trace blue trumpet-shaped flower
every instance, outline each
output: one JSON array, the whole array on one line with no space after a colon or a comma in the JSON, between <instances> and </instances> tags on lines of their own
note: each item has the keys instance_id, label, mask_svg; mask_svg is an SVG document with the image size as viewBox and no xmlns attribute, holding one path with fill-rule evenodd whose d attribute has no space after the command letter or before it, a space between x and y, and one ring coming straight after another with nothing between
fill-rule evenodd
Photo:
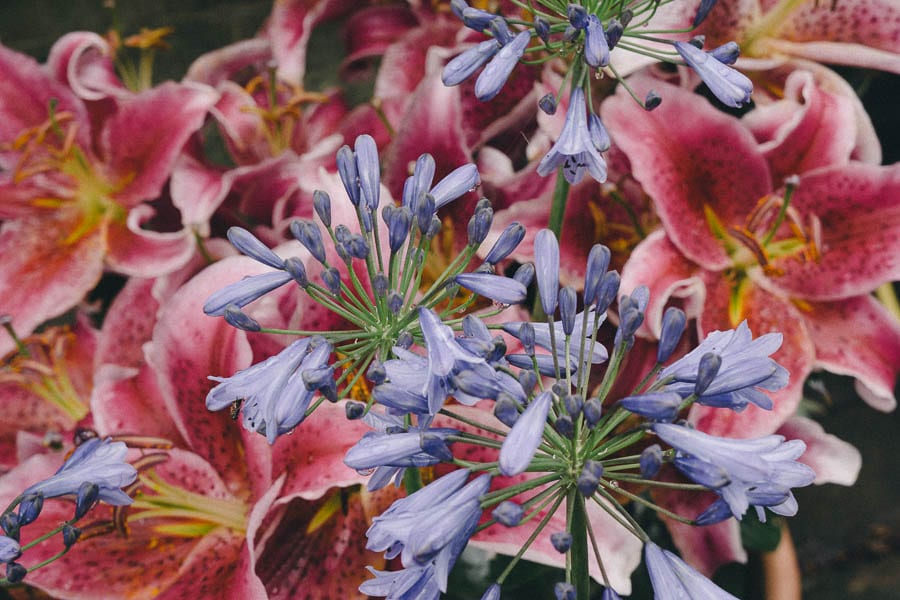
<instances>
[{"instance_id":1,"label":"blue trumpet-shaped flower","mask_svg":"<svg viewBox=\"0 0 900 600\"><path fill-rule=\"evenodd\" d=\"M711 581L693 569L674 554L649 541L645 544L644 553L647 567L656 598L662 600L674 600L684 598L702 598L708 600L738 600L734 596L721 589Z\"/></svg>"},{"instance_id":2,"label":"blue trumpet-shaped flower","mask_svg":"<svg viewBox=\"0 0 900 600\"><path fill-rule=\"evenodd\" d=\"M718 60L717 55L706 52L689 43L681 42L675 42L675 48L684 60L701 78L716 98L728 106L736 108L750 101L750 97L752 90L752 83L746 76Z\"/></svg>"},{"instance_id":3,"label":"blue trumpet-shaped flower","mask_svg":"<svg viewBox=\"0 0 900 600\"><path fill-rule=\"evenodd\" d=\"M548 153L539 163L536 171L544 177L562 165L564 176L569 183L574 184L581 182L586 169L598 182L605 182L607 175L606 165L588 127L587 111L584 93L581 88L576 88L571 94L569 106L563 128L559 138Z\"/></svg>"},{"instance_id":4,"label":"blue trumpet-shaped flower","mask_svg":"<svg viewBox=\"0 0 900 600\"><path fill-rule=\"evenodd\" d=\"M104 439L94 438L86 441L77 447L72 454L54 475L25 489L21 495L41 494L45 499L67 495L77 495L83 484L88 483L98 487L97 499L116 506L132 504L132 500L121 488L130 484L137 478L137 471L133 466L125 461L127 450L125 443Z\"/></svg>"}]
</instances>

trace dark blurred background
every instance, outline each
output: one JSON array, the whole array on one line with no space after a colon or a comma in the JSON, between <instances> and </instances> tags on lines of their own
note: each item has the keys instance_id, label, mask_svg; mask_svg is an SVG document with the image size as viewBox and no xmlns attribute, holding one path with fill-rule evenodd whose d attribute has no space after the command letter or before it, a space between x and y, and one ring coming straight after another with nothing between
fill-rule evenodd
<instances>
[{"instance_id":1,"label":"dark blurred background","mask_svg":"<svg viewBox=\"0 0 900 600\"><path fill-rule=\"evenodd\" d=\"M900 597L900 413L883 414L870 409L854 393L850 379L831 376L821 378L827 393L812 390L805 408L830 432L860 449L864 462L857 484L851 488L829 485L798 490L799 515L789 521L804 576L804 597L822 599L895 600ZM201 54L256 34L271 9L270 0L121 0L114 12L103 0L0 0L0 42L43 61L54 41L69 31L88 30L104 34L113 24L124 37L138 32L140 28L174 27L170 49L158 55L155 68L156 80L181 78L192 61ZM900 161L900 76L841 68L841 72L861 95L883 143L885 164ZM335 67L341 57L340 23L329 24L314 36L308 65L310 90L335 81ZM519 568L522 591L514 597L552 597L552 582L559 578L537 566L531 569ZM502 568L503 558L493 562L487 567L476 561L460 564L469 579L478 579ZM454 598L479 597L482 583L469 581L471 588L460 581ZM753 560L749 566L729 570L724 577L743 579L757 575L758 567Z\"/></svg>"}]
</instances>

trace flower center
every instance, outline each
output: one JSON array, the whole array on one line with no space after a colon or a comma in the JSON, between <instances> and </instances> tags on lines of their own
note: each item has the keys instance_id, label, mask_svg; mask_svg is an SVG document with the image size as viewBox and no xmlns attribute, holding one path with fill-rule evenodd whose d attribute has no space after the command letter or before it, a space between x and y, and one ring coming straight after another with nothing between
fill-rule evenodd
<instances>
[{"instance_id":1,"label":"flower center","mask_svg":"<svg viewBox=\"0 0 900 600\"><path fill-rule=\"evenodd\" d=\"M79 393L69 375L71 364L67 364L67 356L76 340L75 335L68 327L53 328L25 339L21 350L9 358L0 370L0 383L13 383L43 399L60 410L74 421L79 421L89 413L88 400Z\"/></svg>"},{"instance_id":2,"label":"flower center","mask_svg":"<svg viewBox=\"0 0 900 600\"><path fill-rule=\"evenodd\" d=\"M129 522L153 520L152 528L161 534L182 537L202 537L218 527L225 527L239 534L245 534L248 511L246 503L234 498L215 498L186 490L165 481L152 471L142 472L139 478L140 487L136 493L134 503L128 507L127 518Z\"/></svg>"}]
</instances>

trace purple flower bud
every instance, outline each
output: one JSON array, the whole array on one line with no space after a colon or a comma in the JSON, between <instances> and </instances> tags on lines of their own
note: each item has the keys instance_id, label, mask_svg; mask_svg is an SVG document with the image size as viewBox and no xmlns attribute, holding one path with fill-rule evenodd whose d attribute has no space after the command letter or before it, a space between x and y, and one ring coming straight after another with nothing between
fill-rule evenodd
<instances>
[{"instance_id":1,"label":"purple flower bud","mask_svg":"<svg viewBox=\"0 0 900 600\"><path fill-rule=\"evenodd\" d=\"M519 405L509 394L499 394L493 410L494 415L500 422L509 427L512 428L518 419L520 414L518 409Z\"/></svg>"},{"instance_id":2,"label":"purple flower bud","mask_svg":"<svg viewBox=\"0 0 900 600\"><path fill-rule=\"evenodd\" d=\"M608 23L606 30L606 36L609 49L612 50L617 44L621 38L624 32L624 26L621 21L613 17Z\"/></svg>"},{"instance_id":3,"label":"purple flower bud","mask_svg":"<svg viewBox=\"0 0 900 600\"><path fill-rule=\"evenodd\" d=\"M18 509L17 527L23 527L33 522L38 518L43 506L44 499L42 494L38 493L36 494L30 494L24 497L20 503Z\"/></svg>"},{"instance_id":4,"label":"purple flower bud","mask_svg":"<svg viewBox=\"0 0 900 600\"><path fill-rule=\"evenodd\" d=\"M476 31L481 32L488 27L489 27L491 22L497 15L483 10L470 7L466 7L462 12L463 21L466 26Z\"/></svg>"},{"instance_id":5,"label":"purple flower bud","mask_svg":"<svg viewBox=\"0 0 900 600\"><path fill-rule=\"evenodd\" d=\"M657 444L653 444L642 451L640 458L640 468L641 476L646 479L650 479L656 476L662 466L663 458L663 453L661 447Z\"/></svg>"},{"instance_id":6,"label":"purple flower bud","mask_svg":"<svg viewBox=\"0 0 900 600\"><path fill-rule=\"evenodd\" d=\"M662 97L658 93L651 89L647 94L645 98L644 105L644 109L648 111L652 111L660 105L662 101Z\"/></svg>"},{"instance_id":7,"label":"purple flower bud","mask_svg":"<svg viewBox=\"0 0 900 600\"><path fill-rule=\"evenodd\" d=\"M547 115L554 115L557 110L557 102L554 94L548 93L541 98L538 103L539 108Z\"/></svg>"},{"instance_id":8,"label":"purple flower bud","mask_svg":"<svg viewBox=\"0 0 900 600\"><path fill-rule=\"evenodd\" d=\"M575 40L578 36L581 30L570 25L565 28L563 35L563 40L566 42L571 42Z\"/></svg>"},{"instance_id":9,"label":"purple flower bud","mask_svg":"<svg viewBox=\"0 0 900 600\"><path fill-rule=\"evenodd\" d=\"M380 193L380 167L377 146L371 135L364 134L357 137L354 146L354 151L362 199L366 201L366 205L370 211L375 211L379 205Z\"/></svg>"},{"instance_id":10,"label":"purple flower bud","mask_svg":"<svg viewBox=\"0 0 900 600\"><path fill-rule=\"evenodd\" d=\"M453 456L446 441L446 434L434 432L425 432L420 435L420 447L423 452L444 462L453 462Z\"/></svg>"},{"instance_id":11,"label":"purple flower bud","mask_svg":"<svg viewBox=\"0 0 900 600\"><path fill-rule=\"evenodd\" d=\"M700 6L699 6L693 22L693 27L696 28L703 22L711 10L716 4L718 0L701 0Z\"/></svg>"},{"instance_id":12,"label":"purple flower bud","mask_svg":"<svg viewBox=\"0 0 900 600\"><path fill-rule=\"evenodd\" d=\"M100 494L100 487L96 484L89 481L85 481L78 488L76 496L76 505L74 518L77 520L81 518L95 505L99 498Z\"/></svg>"},{"instance_id":13,"label":"purple flower bud","mask_svg":"<svg viewBox=\"0 0 900 600\"><path fill-rule=\"evenodd\" d=\"M675 349L681 338L685 329L686 321L686 315L682 310L675 307L670 307L666 309L663 317L660 338L657 353L657 362L660 363L667 361Z\"/></svg>"},{"instance_id":14,"label":"purple flower bud","mask_svg":"<svg viewBox=\"0 0 900 600\"><path fill-rule=\"evenodd\" d=\"M584 298L587 303L591 303L596 296L600 282L608 267L611 257L611 253L608 247L600 244L597 244L592 247L588 257L584 285Z\"/></svg>"},{"instance_id":15,"label":"purple flower bud","mask_svg":"<svg viewBox=\"0 0 900 600\"><path fill-rule=\"evenodd\" d=\"M7 536L14 540L18 540L20 527L19 518L15 513L7 512L0 515L0 526Z\"/></svg>"},{"instance_id":16,"label":"purple flower bud","mask_svg":"<svg viewBox=\"0 0 900 600\"><path fill-rule=\"evenodd\" d=\"M412 178L413 186L411 190L412 197L410 202L417 202L419 197L423 194L428 192L432 186L435 170L435 162L433 156L427 153L423 153L417 160L414 169ZM407 206L411 211L415 211L415 205Z\"/></svg>"},{"instance_id":17,"label":"purple flower bud","mask_svg":"<svg viewBox=\"0 0 900 600\"><path fill-rule=\"evenodd\" d=\"M715 501L696 518L695 521L698 526L707 526L716 524L726 520L733 516L731 509L726 501L720 497Z\"/></svg>"},{"instance_id":18,"label":"purple flower bud","mask_svg":"<svg viewBox=\"0 0 900 600\"><path fill-rule=\"evenodd\" d=\"M359 185L359 178L357 170L356 160L353 152L348 145L344 145L338 151L336 157L336 161L340 178L349 198L354 206L358 206L361 200Z\"/></svg>"},{"instance_id":19,"label":"purple flower bud","mask_svg":"<svg viewBox=\"0 0 900 600\"><path fill-rule=\"evenodd\" d=\"M231 284L214 293L205 303L203 307L204 313L210 316L223 316L226 306L233 305L242 307L281 286L291 280L291 276L288 272L277 271L246 277L237 282Z\"/></svg>"},{"instance_id":20,"label":"purple flower bud","mask_svg":"<svg viewBox=\"0 0 900 600\"><path fill-rule=\"evenodd\" d=\"M376 296L380 297L384 297L387 292L389 284L387 277L382 273L377 273L372 280L372 284L373 290Z\"/></svg>"},{"instance_id":21,"label":"purple flower bud","mask_svg":"<svg viewBox=\"0 0 900 600\"><path fill-rule=\"evenodd\" d=\"M620 400L619 405L633 413L655 421L672 421L677 415L680 406L683 400L677 392L656 391L627 397Z\"/></svg>"},{"instance_id":22,"label":"purple flower bud","mask_svg":"<svg viewBox=\"0 0 900 600\"><path fill-rule=\"evenodd\" d=\"M558 298L560 311L560 320L562 324L563 331L567 336L571 335L575 327L575 319L577 308L577 294L572 286L566 286L560 289Z\"/></svg>"},{"instance_id":23,"label":"purple flower bud","mask_svg":"<svg viewBox=\"0 0 900 600\"><path fill-rule=\"evenodd\" d=\"M580 493L587 498L590 498L596 491L603 473L602 464L596 461L589 460L586 461L582 471L576 481L576 486Z\"/></svg>"},{"instance_id":24,"label":"purple flower bud","mask_svg":"<svg viewBox=\"0 0 900 600\"><path fill-rule=\"evenodd\" d=\"M695 35L687 42L692 46L698 49L702 49L705 43L705 35Z\"/></svg>"},{"instance_id":25,"label":"purple flower bud","mask_svg":"<svg viewBox=\"0 0 900 600\"><path fill-rule=\"evenodd\" d=\"M566 553L572 545L573 539L572 534L566 531L554 532L551 536L551 543L556 551L562 554Z\"/></svg>"},{"instance_id":26,"label":"purple flower bud","mask_svg":"<svg viewBox=\"0 0 900 600\"><path fill-rule=\"evenodd\" d=\"M69 524L64 524L62 531L63 540L65 548L69 548L76 543L82 532L82 530Z\"/></svg>"},{"instance_id":27,"label":"purple flower bud","mask_svg":"<svg viewBox=\"0 0 900 600\"><path fill-rule=\"evenodd\" d=\"M696 380L694 388L694 394L700 396L706 391L716 378L722 363L721 355L710 352L703 355L699 362Z\"/></svg>"},{"instance_id":28,"label":"purple flower bud","mask_svg":"<svg viewBox=\"0 0 900 600\"><path fill-rule=\"evenodd\" d=\"M577 394L566 394L563 398L563 405L566 411L573 419L577 418L580 414L584 404L584 402L581 396Z\"/></svg>"},{"instance_id":29,"label":"purple flower bud","mask_svg":"<svg viewBox=\"0 0 900 600\"><path fill-rule=\"evenodd\" d=\"M571 3L567 6L567 17L572 27L579 29L584 29L587 27L588 19L588 14L586 10L583 6Z\"/></svg>"},{"instance_id":30,"label":"purple flower bud","mask_svg":"<svg viewBox=\"0 0 900 600\"><path fill-rule=\"evenodd\" d=\"M598 151L603 152L609 150L611 143L611 139L606 129L597 115L592 112L588 116L588 125L589 135L591 140Z\"/></svg>"},{"instance_id":31,"label":"purple flower bud","mask_svg":"<svg viewBox=\"0 0 900 600\"><path fill-rule=\"evenodd\" d=\"M634 14L631 9L627 8L620 13L619 18L623 26L627 28L633 18Z\"/></svg>"},{"instance_id":32,"label":"purple flower bud","mask_svg":"<svg viewBox=\"0 0 900 600\"><path fill-rule=\"evenodd\" d=\"M387 300L387 304L390 311L395 315L399 314L403 306L404 302L404 298L399 293L395 291L391 291L388 295Z\"/></svg>"},{"instance_id":33,"label":"purple flower bud","mask_svg":"<svg viewBox=\"0 0 900 600\"><path fill-rule=\"evenodd\" d=\"M327 227L331 227L331 199L327 192L320 190L315 190L313 193L313 205L316 213L322 223Z\"/></svg>"},{"instance_id":34,"label":"purple flower bud","mask_svg":"<svg viewBox=\"0 0 900 600\"><path fill-rule=\"evenodd\" d=\"M602 404L598 398L592 397L585 402L582 408L582 412L584 416L587 426L592 430L600 420L602 416Z\"/></svg>"},{"instance_id":35,"label":"purple flower bud","mask_svg":"<svg viewBox=\"0 0 900 600\"><path fill-rule=\"evenodd\" d=\"M537 35L545 44L549 44L550 28L550 23L545 19L536 15L533 20L534 29Z\"/></svg>"},{"instance_id":36,"label":"purple flower bud","mask_svg":"<svg viewBox=\"0 0 900 600\"><path fill-rule=\"evenodd\" d=\"M594 68L601 68L607 66L610 60L610 51L602 23L596 15L592 14L588 16L585 33L584 56L585 62L590 66Z\"/></svg>"},{"instance_id":37,"label":"purple flower bud","mask_svg":"<svg viewBox=\"0 0 900 600\"><path fill-rule=\"evenodd\" d=\"M568 439L572 439L574 435L574 420L568 415L565 414L558 417L554 424L554 428L559 434Z\"/></svg>"},{"instance_id":38,"label":"purple flower bud","mask_svg":"<svg viewBox=\"0 0 900 600\"><path fill-rule=\"evenodd\" d=\"M478 247L486 238L491 226L493 217L493 210L489 206L476 210L470 219L467 229L468 239L468 244L474 247Z\"/></svg>"},{"instance_id":39,"label":"purple flower bud","mask_svg":"<svg viewBox=\"0 0 900 600\"><path fill-rule=\"evenodd\" d=\"M506 20L499 16L495 16L489 23L489 28L493 37L503 46L509 44L513 37L510 31Z\"/></svg>"},{"instance_id":40,"label":"purple flower bud","mask_svg":"<svg viewBox=\"0 0 900 600\"><path fill-rule=\"evenodd\" d=\"M449 61L442 71L442 81L445 86L455 86L465 81L499 52L501 48L500 44L494 39L484 41L473 47L468 49Z\"/></svg>"},{"instance_id":41,"label":"purple flower bud","mask_svg":"<svg viewBox=\"0 0 900 600\"><path fill-rule=\"evenodd\" d=\"M290 225L290 229L292 234L312 255L317 261L324 264L326 260L325 250L320 230L315 224L307 220L294 220Z\"/></svg>"},{"instance_id":42,"label":"purple flower bud","mask_svg":"<svg viewBox=\"0 0 900 600\"><path fill-rule=\"evenodd\" d=\"M434 197L430 194L425 194L419 198L416 217L418 226L420 231L423 235L427 233L432 222L432 218L435 214L436 207Z\"/></svg>"},{"instance_id":43,"label":"purple flower bud","mask_svg":"<svg viewBox=\"0 0 900 600\"><path fill-rule=\"evenodd\" d=\"M225 307L223 316L225 321L231 326L241 330L252 332L257 332L261 330L260 324L254 319L245 313L237 306L232 303Z\"/></svg>"},{"instance_id":44,"label":"purple flower bud","mask_svg":"<svg viewBox=\"0 0 900 600\"><path fill-rule=\"evenodd\" d=\"M481 598L481 600L500 600L501 594L501 587L499 583L494 583L488 587Z\"/></svg>"},{"instance_id":45,"label":"purple flower bud","mask_svg":"<svg viewBox=\"0 0 900 600\"><path fill-rule=\"evenodd\" d=\"M305 268L301 260L296 257L290 257L285 260L285 269L288 273L300 287L305 289L309 283Z\"/></svg>"},{"instance_id":46,"label":"purple flower bud","mask_svg":"<svg viewBox=\"0 0 900 600\"><path fill-rule=\"evenodd\" d=\"M341 280L339 271L333 267L328 267L322 271L321 277L327 289L335 295L339 295L341 288Z\"/></svg>"},{"instance_id":47,"label":"purple flower bud","mask_svg":"<svg viewBox=\"0 0 900 600\"><path fill-rule=\"evenodd\" d=\"M530 356L534 356L535 340L535 330L533 325L529 322L523 322L520 327L516 337L520 340L526 353Z\"/></svg>"},{"instance_id":48,"label":"purple flower bud","mask_svg":"<svg viewBox=\"0 0 900 600\"><path fill-rule=\"evenodd\" d=\"M551 316L555 313L559 286L559 245L555 234L548 229L542 229L536 234L534 242L534 256L538 287L543 310L547 315Z\"/></svg>"},{"instance_id":49,"label":"purple flower bud","mask_svg":"<svg viewBox=\"0 0 900 600\"><path fill-rule=\"evenodd\" d=\"M620 283L620 277L617 271L610 271L603 275L597 288L596 295L593 301L595 307L598 312L605 312L617 295Z\"/></svg>"},{"instance_id":50,"label":"purple flower bud","mask_svg":"<svg viewBox=\"0 0 900 600\"><path fill-rule=\"evenodd\" d=\"M523 370L519 372L517 379L519 383L526 395L531 394L537 383L537 375L531 370Z\"/></svg>"},{"instance_id":51,"label":"purple flower bud","mask_svg":"<svg viewBox=\"0 0 900 600\"><path fill-rule=\"evenodd\" d=\"M517 269L513 276L513 278L527 288L533 280L535 273L534 263L524 263Z\"/></svg>"},{"instance_id":52,"label":"purple flower bud","mask_svg":"<svg viewBox=\"0 0 900 600\"><path fill-rule=\"evenodd\" d=\"M414 342L413 335L408 331L403 331L398 335L396 345L401 348L407 349L412 346Z\"/></svg>"},{"instance_id":53,"label":"purple flower bud","mask_svg":"<svg viewBox=\"0 0 900 600\"><path fill-rule=\"evenodd\" d=\"M376 359L369 364L366 375L367 379L377 386L381 384L386 380L387 374L383 363L382 363Z\"/></svg>"},{"instance_id":54,"label":"purple flower bud","mask_svg":"<svg viewBox=\"0 0 900 600\"><path fill-rule=\"evenodd\" d=\"M348 241L347 246L348 252L351 257L363 260L369 255L370 248L365 238L360 234L352 234Z\"/></svg>"},{"instance_id":55,"label":"purple flower bud","mask_svg":"<svg viewBox=\"0 0 900 600\"><path fill-rule=\"evenodd\" d=\"M530 41L530 32L526 30L517 34L513 40L504 46L500 50L490 61L482 72L477 78L474 91L477 98L482 101L489 101L497 95L526 49Z\"/></svg>"},{"instance_id":56,"label":"purple flower bud","mask_svg":"<svg viewBox=\"0 0 900 600\"><path fill-rule=\"evenodd\" d=\"M363 403L351 400L346 402L345 407L345 413L348 420L357 420L363 417L366 411L366 405Z\"/></svg>"},{"instance_id":57,"label":"purple flower bud","mask_svg":"<svg viewBox=\"0 0 900 600\"><path fill-rule=\"evenodd\" d=\"M731 41L716 48L709 51L709 54L718 61L726 65L731 65L735 63L739 56L740 52L740 47L736 42Z\"/></svg>"},{"instance_id":58,"label":"purple flower bud","mask_svg":"<svg viewBox=\"0 0 900 600\"><path fill-rule=\"evenodd\" d=\"M510 305L522 303L527 298L527 291L524 285L514 279L498 275L483 273L463 273L455 276L454 281L463 287L479 295L490 299L500 304Z\"/></svg>"},{"instance_id":59,"label":"purple flower bud","mask_svg":"<svg viewBox=\"0 0 900 600\"><path fill-rule=\"evenodd\" d=\"M518 525L524 515L524 509L517 503L509 500L505 500L495 507L491 514L494 519L499 523L507 527L513 527Z\"/></svg>"},{"instance_id":60,"label":"purple flower bud","mask_svg":"<svg viewBox=\"0 0 900 600\"><path fill-rule=\"evenodd\" d=\"M749 101L753 86L751 81L741 73L721 62L714 56L688 43L680 42L675 42L675 47L687 65L696 71L715 97L727 106L737 108Z\"/></svg>"},{"instance_id":61,"label":"purple flower bud","mask_svg":"<svg viewBox=\"0 0 900 600\"><path fill-rule=\"evenodd\" d=\"M557 582L554 586L554 594L556 600L576 600L576 589L574 585L564 582Z\"/></svg>"},{"instance_id":62,"label":"purple flower bud","mask_svg":"<svg viewBox=\"0 0 900 600\"><path fill-rule=\"evenodd\" d=\"M249 231L240 227L231 227L227 232L227 236L232 245L241 253L252 258L261 263L276 269L282 269L284 265L284 261L273 252Z\"/></svg>"},{"instance_id":63,"label":"purple flower bud","mask_svg":"<svg viewBox=\"0 0 900 600\"><path fill-rule=\"evenodd\" d=\"M15 539L4 536L0 536L0 562L6 563L10 563L20 557L22 553L20 543Z\"/></svg>"},{"instance_id":64,"label":"purple flower bud","mask_svg":"<svg viewBox=\"0 0 900 600\"><path fill-rule=\"evenodd\" d=\"M543 392L534 398L513 426L501 446L498 468L501 473L507 476L518 475L526 470L543 438L543 429L546 422L553 395L549 392Z\"/></svg>"},{"instance_id":65,"label":"purple flower bud","mask_svg":"<svg viewBox=\"0 0 900 600\"><path fill-rule=\"evenodd\" d=\"M7 567L6 578L8 583L19 583L24 579L28 572L27 568L20 564L15 562L8 562Z\"/></svg>"}]
</instances>

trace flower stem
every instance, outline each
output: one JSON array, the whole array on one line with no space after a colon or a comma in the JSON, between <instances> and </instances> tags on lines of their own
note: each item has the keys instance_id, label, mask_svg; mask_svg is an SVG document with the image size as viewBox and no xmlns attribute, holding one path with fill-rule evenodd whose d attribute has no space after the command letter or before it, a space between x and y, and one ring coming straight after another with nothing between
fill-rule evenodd
<instances>
[{"instance_id":1,"label":"flower stem","mask_svg":"<svg viewBox=\"0 0 900 600\"><path fill-rule=\"evenodd\" d=\"M576 600L590 600L590 582L588 565L589 553L587 535L587 522L584 498L573 485L568 494L567 501L570 517L568 528L573 537L570 551L572 582L576 589Z\"/></svg>"},{"instance_id":2,"label":"flower stem","mask_svg":"<svg viewBox=\"0 0 900 600\"><path fill-rule=\"evenodd\" d=\"M550 214L547 227L556 235L557 239L562 239L561 234L569 189L569 183L565 178L563 172L563 167L560 167L557 173L556 183L553 194Z\"/></svg>"}]
</instances>

